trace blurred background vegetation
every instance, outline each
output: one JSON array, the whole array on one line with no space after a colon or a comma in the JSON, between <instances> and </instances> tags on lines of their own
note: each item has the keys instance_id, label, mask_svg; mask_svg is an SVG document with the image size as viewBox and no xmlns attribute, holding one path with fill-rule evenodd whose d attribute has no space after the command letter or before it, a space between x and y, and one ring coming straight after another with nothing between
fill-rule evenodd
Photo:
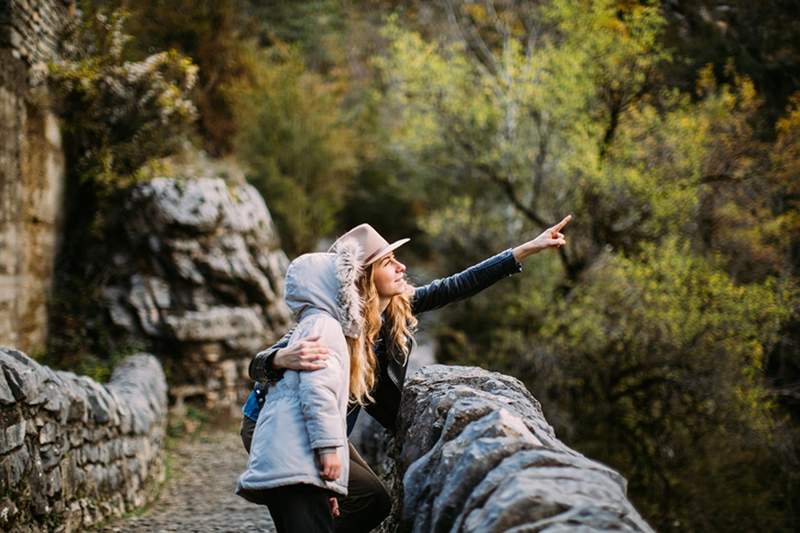
<instances>
[{"instance_id":1,"label":"blurred background vegetation","mask_svg":"<svg viewBox=\"0 0 800 533\"><path fill-rule=\"evenodd\" d=\"M120 190L158 171L161 159L189 141L215 157L238 157L269 206L289 257L313 249L318 242L366 220L391 239L410 236L415 244L404 255L414 267L449 273L529 239L571 212L567 247L529 258L522 274L445 312L436 329L440 361L475 365L519 376L539 400L559 436L572 447L619 470L629 481L629 496L645 518L659 531L797 531L800 527L800 106L800 26L792 1L678 0L397 1L113 0L79 3L84 16L65 43L64 60L50 67L65 125L69 175L67 226L50 356L97 357L104 345L102 328L89 319L98 312L90 284L104 275L96 258L115 227L108 215Z\"/></svg>"}]
</instances>

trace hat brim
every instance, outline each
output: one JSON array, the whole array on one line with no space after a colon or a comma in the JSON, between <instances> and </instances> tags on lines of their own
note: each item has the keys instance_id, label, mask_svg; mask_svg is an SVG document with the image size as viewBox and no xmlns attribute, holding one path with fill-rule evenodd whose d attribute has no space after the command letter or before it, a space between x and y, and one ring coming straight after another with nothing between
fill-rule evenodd
<instances>
[{"instance_id":1,"label":"hat brim","mask_svg":"<svg viewBox=\"0 0 800 533\"><path fill-rule=\"evenodd\" d=\"M364 263L364 266L367 266L377 261L399 247L406 243L410 241L410 238L403 238L393 243L382 249L375 254L374 258L370 259Z\"/></svg>"}]
</instances>

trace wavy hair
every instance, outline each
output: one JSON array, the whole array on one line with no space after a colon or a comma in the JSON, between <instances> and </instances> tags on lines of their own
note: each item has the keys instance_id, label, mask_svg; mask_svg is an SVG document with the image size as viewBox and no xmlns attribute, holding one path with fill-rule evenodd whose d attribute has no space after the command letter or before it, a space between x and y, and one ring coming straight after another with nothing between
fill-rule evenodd
<instances>
[{"instance_id":1,"label":"wavy hair","mask_svg":"<svg viewBox=\"0 0 800 533\"><path fill-rule=\"evenodd\" d=\"M346 337L351 356L349 393L352 400L362 406L375 401L371 394L375 384L375 372L377 361L374 348L382 327L379 295L373 279L374 263L366 267L356 283L362 302L363 328L360 336L354 338ZM389 337L386 345L389 355L398 358L398 362L405 364L410 354L411 346L418 321L412 313L410 296L404 293L392 297L384 312L385 318L389 325Z\"/></svg>"}]
</instances>

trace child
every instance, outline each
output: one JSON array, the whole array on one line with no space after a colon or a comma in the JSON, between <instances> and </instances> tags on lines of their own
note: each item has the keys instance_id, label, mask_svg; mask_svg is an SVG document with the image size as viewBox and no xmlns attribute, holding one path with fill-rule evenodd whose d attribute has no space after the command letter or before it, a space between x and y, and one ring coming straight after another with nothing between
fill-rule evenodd
<instances>
[{"instance_id":1,"label":"child","mask_svg":"<svg viewBox=\"0 0 800 533\"><path fill-rule=\"evenodd\" d=\"M357 373L367 371L363 361L363 327L362 306L357 284L361 271L360 260L361 248L355 240L345 240L330 253L303 254L290 264L286 273L285 300L298 322L292 337L299 339L312 335L317 336L330 350L327 366L311 372L286 371L284 377L268 389L266 405L258 416L247 468L238 480L236 493L252 502L267 505L278 532L334 531L330 497L336 494L347 495L349 460L346 430L348 398L362 399L368 396L364 378Z\"/></svg>"}]
</instances>

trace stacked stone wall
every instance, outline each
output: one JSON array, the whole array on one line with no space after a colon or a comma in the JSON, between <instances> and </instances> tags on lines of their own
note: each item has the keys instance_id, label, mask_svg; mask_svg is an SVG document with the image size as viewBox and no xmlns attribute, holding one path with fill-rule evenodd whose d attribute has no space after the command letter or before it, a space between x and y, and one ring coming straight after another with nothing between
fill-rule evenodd
<instances>
[{"instance_id":1,"label":"stacked stone wall","mask_svg":"<svg viewBox=\"0 0 800 533\"><path fill-rule=\"evenodd\" d=\"M112 516L118 516L148 502L164 477L163 450L167 419L167 385L160 363L150 354L137 354L124 359L114 370L108 384L100 384L87 377L43 367L23 353L12 349L0 348L0 531L78 531Z\"/></svg>"},{"instance_id":2,"label":"stacked stone wall","mask_svg":"<svg viewBox=\"0 0 800 533\"><path fill-rule=\"evenodd\" d=\"M47 301L52 286L53 264L60 234L64 175L64 158L58 121L48 106L44 83L45 62L55 57L58 32L74 11L74 2L66 0L43 0L37 1L12 0L0 2L0 342L28 350L42 348L47 334Z\"/></svg>"},{"instance_id":3,"label":"stacked stone wall","mask_svg":"<svg viewBox=\"0 0 800 533\"><path fill-rule=\"evenodd\" d=\"M391 452L395 461L394 483L397 492L402 494L392 518L383 525L383 531L455 532L548 531L609 531L652 532L651 528L641 517L626 497L627 482L618 472L573 450L558 440L542 412L540 404L518 379L476 368L432 365L423 368L408 380L404 389L395 444Z\"/></svg>"}]
</instances>

